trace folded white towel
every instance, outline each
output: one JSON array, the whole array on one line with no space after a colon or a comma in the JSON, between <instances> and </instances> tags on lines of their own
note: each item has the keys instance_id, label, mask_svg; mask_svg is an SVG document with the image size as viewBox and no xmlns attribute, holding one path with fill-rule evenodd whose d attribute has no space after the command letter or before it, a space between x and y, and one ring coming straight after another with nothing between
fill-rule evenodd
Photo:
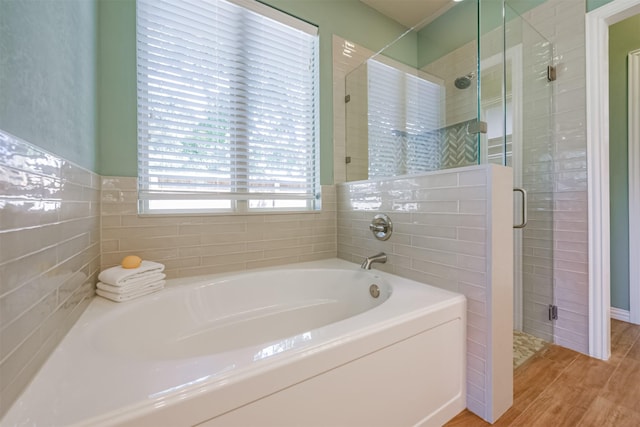
<instances>
[{"instance_id":1,"label":"folded white towel","mask_svg":"<svg viewBox=\"0 0 640 427\"><path fill-rule=\"evenodd\" d=\"M117 286L108 283L102 282L97 283L116 289L118 289L122 292L126 292L130 290L134 290L165 279L166 275L163 273L151 273L142 275L138 278L131 280L127 281L125 285Z\"/></svg>"},{"instance_id":2,"label":"folded white towel","mask_svg":"<svg viewBox=\"0 0 640 427\"><path fill-rule=\"evenodd\" d=\"M157 274L158 278L153 281L130 285L122 286L115 286L107 284L100 282L97 283L97 288L109 292L119 294L124 294L137 292L152 287L157 287L160 283L163 287L166 282L162 279L166 278L164 274Z\"/></svg>"},{"instance_id":3,"label":"folded white towel","mask_svg":"<svg viewBox=\"0 0 640 427\"><path fill-rule=\"evenodd\" d=\"M165 267L164 265L156 262L143 260L138 268L130 269L126 269L121 266L112 267L104 270L99 274L98 279L103 283L115 286L124 286L135 283L138 281L145 281L152 274L162 273Z\"/></svg>"},{"instance_id":4,"label":"folded white towel","mask_svg":"<svg viewBox=\"0 0 640 427\"><path fill-rule=\"evenodd\" d=\"M127 301L143 296L156 292L164 288L165 281L161 281L161 285L154 286L145 288L139 291L132 292L123 294L114 293L106 291L99 289L96 290L97 295L110 300L117 302L122 302Z\"/></svg>"}]
</instances>

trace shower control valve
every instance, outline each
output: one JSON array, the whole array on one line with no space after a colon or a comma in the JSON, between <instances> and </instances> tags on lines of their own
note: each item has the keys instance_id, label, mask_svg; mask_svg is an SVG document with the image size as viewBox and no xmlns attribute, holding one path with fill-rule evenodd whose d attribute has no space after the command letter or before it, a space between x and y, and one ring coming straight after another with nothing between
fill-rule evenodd
<instances>
[{"instance_id":1,"label":"shower control valve","mask_svg":"<svg viewBox=\"0 0 640 427\"><path fill-rule=\"evenodd\" d=\"M390 219L387 215L383 214L376 214L373 219L369 226L369 228L372 232L376 239L381 240L388 240L392 233L393 225Z\"/></svg>"}]
</instances>

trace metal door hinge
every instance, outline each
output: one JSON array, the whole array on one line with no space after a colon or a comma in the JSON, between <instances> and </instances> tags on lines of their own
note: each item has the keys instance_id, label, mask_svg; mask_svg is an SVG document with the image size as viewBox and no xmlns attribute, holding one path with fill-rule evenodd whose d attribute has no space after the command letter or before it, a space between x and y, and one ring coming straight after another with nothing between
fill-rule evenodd
<instances>
[{"instance_id":1,"label":"metal door hinge","mask_svg":"<svg viewBox=\"0 0 640 427\"><path fill-rule=\"evenodd\" d=\"M467 126L467 132L471 135L481 133L486 134L487 132L487 123L482 121L475 120L473 121L468 123Z\"/></svg>"},{"instance_id":2,"label":"metal door hinge","mask_svg":"<svg viewBox=\"0 0 640 427\"><path fill-rule=\"evenodd\" d=\"M345 103L351 102L350 101L350 95L346 95L345 98Z\"/></svg>"},{"instance_id":3,"label":"metal door hinge","mask_svg":"<svg viewBox=\"0 0 640 427\"><path fill-rule=\"evenodd\" d=\"M345 158L345 162L346 164L350 164L351 162L351 156L346 156Z\"/></svg>"},{"instance_id":4,"label":"metal door hinge","mask_svg":"<svg viewBox=\"0 0 640 427\"><path fill-rule=\"evenodd\" d=\"M555 305L550 304L549 307L549 320L558 320L558 307Z\"/></svg>"},{"instance_id":5,"label":"metal door hinge","mask_svg":"<svg viewBox=\"0 0 640 427\"><path fill-rule=\"evenodd\" d=\"M551 82L556 80L556 67L551 65L550 64L547 68L547 79L550 83Z\"/></svg>"}]
</instances>

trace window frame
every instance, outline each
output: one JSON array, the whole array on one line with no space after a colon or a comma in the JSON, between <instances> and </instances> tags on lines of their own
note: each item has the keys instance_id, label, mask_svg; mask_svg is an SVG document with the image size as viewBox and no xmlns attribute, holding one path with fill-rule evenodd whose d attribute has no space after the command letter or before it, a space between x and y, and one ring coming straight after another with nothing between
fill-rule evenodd
<instances>
[{"instance_id":1,"label":"window frame","mask_svg":"<svg viewBox=\"0 0 640 427\"><path fill-rule=\"evenodd\" d=\"M190 215L292 213L318 212L321 208L320 159L320 99L319 30L317 26L255 0L219 0L245 8L244 13L252 12L315 37L315 46L312 50L313 67L309 65L312 76L313 106L312 110L311 129L312 141L304 146L310 151L307 155L308 167L305 176L307 180L306 188L312 188L312 194L307 192L303 193L253 192L250 183L248 166L238 168L230 167L236 172L230 172L230 192L202 192L197 194L192 191L186 193L153 191L148 175L146 181L142 183L140 152L142 144L153 145L142 140L145 136L141 130L141 113L137 112L138 146L138 214L142 216L173 215ZM182 200L188 200L194 202L207 202L211 205L219 201L227 204L223 207L194 208L176 207L153 208L151 204L174 204ZM137 16L136 21L136 45L138 109L140 109L140 65L139 40L140 24ZM233 138L235 145L239 144L243 147L233 152L249 151L250 142L248 137L244 140ZM136 0L137 15L142 0ZM262 201L273 206L255 206ZM251 116L244 116L245 122L251 121ZM244 169L244 174L236 171ZM282 43L283 48L289 47ZM291 202L286 207L286 201Z\"/></svg>"}]
</instances>

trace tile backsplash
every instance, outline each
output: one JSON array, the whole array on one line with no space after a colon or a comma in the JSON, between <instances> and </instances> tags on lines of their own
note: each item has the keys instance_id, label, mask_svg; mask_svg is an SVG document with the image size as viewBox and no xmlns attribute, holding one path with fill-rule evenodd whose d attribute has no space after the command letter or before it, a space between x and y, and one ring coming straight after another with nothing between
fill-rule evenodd
<instances>
[{"instance_id":1,"label":"tile backsplash","mask_svg":"<svg viewBox=\"0 0 640 427\"><path fill-rule=\"evenodd\" d=\"M93 295L99 264L100 231L99 226L99 176L59 157L46 152L0 129L0 379L0 417L4 413L37 371L53 349L75 322Z\"/></svg>"},{"instance_id":2,"label":"tile backsplash","mask_svg":"<svg viewBox=\"0 0 640 427\"><path fill-rule=\"evenodd\" d=\"M334 186L322 186L322 211L313 213L191 216L137 216L137 179L128 177L102 177L101 228L102 237L101 262L102 269L118 264L124 256L132 254L165 264L167 276L172 278L241 270L336 257L336 202Z\"/></svg>"}]
</instances>

